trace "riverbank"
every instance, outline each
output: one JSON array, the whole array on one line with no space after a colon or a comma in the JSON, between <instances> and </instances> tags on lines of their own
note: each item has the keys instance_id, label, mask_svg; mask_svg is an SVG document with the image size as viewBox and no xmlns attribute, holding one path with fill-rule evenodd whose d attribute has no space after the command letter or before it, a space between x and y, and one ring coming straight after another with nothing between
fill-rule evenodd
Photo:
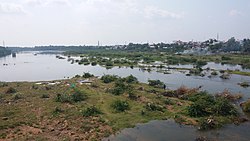
<instances>
[{"instance_id":1,"label":"riverbank","mask_svg":"<svg viewBox=\"0 0 250 141\"><path fill-rule=\"evenodd\" d=\"M108 77L100 79L85 74L84 77L80 76L70 79L57 81L43 82L11 82L9 83L1 82L0 95L0 138L5 139L34 140L32 139L47 140L72 140L76 139L83 140L100 140L125 128L132 127L139 123L144 123L152 120L173 119L177 122L204 128L218 128L227 123L238 123L242 121L233 103L226 102L227 107L219 104L226 101L220 101L215 97L200 93L197 89L189 89L183 86L177 90L164 90L158 81L151 81L151 86L147 84L137 82L137 79L131 76L123 79L116 77ZM217 108L231 108L232 113L212 113L215 111L206 108L210 106L216 111L216 108L212 106L214 103L218 106ZM200 105L199 100L204 100L208 98L213 101L207 105ZM199 110L203 111L201 114Z\"/></svg>"}]
</instances>

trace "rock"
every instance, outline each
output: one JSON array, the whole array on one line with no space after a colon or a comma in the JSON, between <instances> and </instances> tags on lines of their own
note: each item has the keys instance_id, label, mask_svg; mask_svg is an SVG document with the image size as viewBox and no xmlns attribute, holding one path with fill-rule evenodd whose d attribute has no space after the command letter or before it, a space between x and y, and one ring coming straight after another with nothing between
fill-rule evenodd
<instances>
[{"instance_id":1,"label":"rock","mask_svg":"<svg viewBox=\"0 0 250 141\"><path fill-rule=\"evenodd\" d=\"M8 120L8 117L3 117L2 120Z\"/></svg>"}]
</instances>

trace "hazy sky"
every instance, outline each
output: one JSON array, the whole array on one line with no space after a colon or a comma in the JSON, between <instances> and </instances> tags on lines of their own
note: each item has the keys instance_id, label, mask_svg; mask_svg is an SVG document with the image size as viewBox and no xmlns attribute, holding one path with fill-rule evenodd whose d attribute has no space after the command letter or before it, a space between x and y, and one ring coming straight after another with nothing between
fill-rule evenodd
<instances>
[{"instance_id":1,"label":"hazy sky","mask_svg":"<svg viewBox=\"0 0 250 141\"><path fill-rule=\"evenodd\" d=\"M96 45L99 40L103 45L110 44L122 44L131 42L135 42L139 43L144 42L170 42L174 40L204 40L210 38L215 38L218 32L221 40L225 40L233 36L239 39L246 38L250 38L250 0L158 0L0 0L0 42L4 40L7 46L23 46L46 45L80 45L89 44Z\"/></svg>"}]
</instances>

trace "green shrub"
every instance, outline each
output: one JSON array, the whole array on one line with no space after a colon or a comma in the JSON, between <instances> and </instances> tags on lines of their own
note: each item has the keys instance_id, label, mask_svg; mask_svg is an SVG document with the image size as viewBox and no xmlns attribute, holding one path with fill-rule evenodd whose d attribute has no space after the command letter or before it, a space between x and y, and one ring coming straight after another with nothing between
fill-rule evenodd
<instances>
[{"instance_id":1,"label":"green shrub","mask_svg":"<svg viewBox=\"0 0 250 141\"><path fill-rule=\"evenodd\" d=\"M113 66L113 63L110 61L108 61L108 63L107 61L105 65L111 67L109 66Z\"/></svg>"},{"instance_id":2,"label":"green shrub","mask_svg":"<svg viewBox=\"0 0 250 141\"><path fill-rule=\"evenodd\" d=\"M115 75L105 75L101 77L101 80L105 83L110 83L118 79L119 78Z\"/></svg>"},{"instance_id":3,"label":"green shrub","mask_svg":"<svg viewBox=\"0 0 250 141\"><path fill-rule=\"evenodd\" d=\"M13 87L9 87L6 92L6 94L12 94L17 92L18 91L14 88Z\"/></svg>"},{"instance_id":4,"label":"green shrub","mask_svg":"<svg viewBox=\"0 0 250 141\"><path fill-rule=\"evenodd\" d=\"M65 94L57 94L56 98L56 102L67 103L71 103L72 101L71 97L69 96L71 95Z\"/></svg>"},{"instance_id":5,"label":"green shrub","mask_svg":"<svg viewBox=\"0 0 250 141\"><path fill-rule=\"evenodd\" d=\"M126 76L125 81L128 83L137 83L138 82L137 78L132 75L131 75L127 77Z\"/></svg>"},{"instance_id":6,"label":"green shrub","mask_svg":"<svg viewBox=\"0 0 250 141\"><path fill-rule=\"evenodd\" d=\"M197 68L207 65L207 62L203 61L200 61L200 60L196 62L196 66Z\"/></svg>"},{"instance_id":7,"label":"green shrub","mask_svg":"<svg viewBox=\"0 0 250 141\"><path fill-rule=\"evenodd\" d=\"M217 75L219 74L215 71L214 71L210 74L213 75Z\"/></svg>"},{"instance_id":8,"label":"green shrub","mask_svg":"<svg viewBox=\"0 0 250 141\"><path fill-rule=\"evenodd\" d=\"M103 113L99 110L101 109L99 109L94 106L90 106L92 107L89 107L84 110L83 111L82 113L84 117L96 116L100 114L101 114Z\"/></svg>"},{"instance_id":9,"label":"green shrub","mask_svg":"<svg viewBox=\"0 0 250 141\"><path fill-rule=\"evenodd\" d=\"M97 64L97 62L92 62L91 64L92 66L96 66Z\"/></svg>"},{"instance_id":10,"label":"green shrub","mask_svg":"<svg viewBox=\"0 0 250 141\"><path fill-rule=\"evenodd\" d=\"M164 88L164 83L159 80L148 80L150 86L151 86L159 88Z\"/></svg>"},{"instance_id":11,"label":"green shrub","mask_svg":"<svg viewBox=\"0 0 250 141\"><path fill-rule=\"evenodd\" d=\"M85 78L90 78L94 76L93 74L88 73L84 73L82 77Z\"/></svg>"},{"instance_id":12,"label":"green shrub","mask_svg":"<svg viewBox=\"0 0 250 141\"><path fill-rule=\"evenodd\" d=\"M164 107L160 105L158 105L154 103L147 103L145 107L147 110L152 111L159 111L164 112Z\"/></svg>"},{"instance_id":13,"label":"green shrub","mask_svg":"<svg viewBox=\"0 0 250 141\"><path fill-rule=\"evenodd\" d=\"M188 107L188 114L193 117L201 117L213 115L222 116L236 116L238 113L234 105L227 100L227 99L220 97L215 97L205 92L199 92L201 93L196 93L188 96L186 99L187 99L194 102Z\"/></svg>"},{"instance_id":14,"label":"green shrub","mask_svg":"<svg viewBox=\"0 0 250 141\"><path fill-rule=\"evenodd\" d=\"M127 101L118 100L114 101L111 105L111 107L115 110L117 111L115 112L123 112L130 109L129 103Z\"/></svg>"},{"instance_id":15,"label":"green shrub","mask_svg":"<svg viewBox=\"0 0 250 141\"><path fill-rule=\"evenodd\" d=\"M138 96L131 90L129 90L128 93L128 98L132 100L137 100Z\"/></svg>"},{"instance_id":16,"label":"green shrub","mask_svg":"<svg viewBox=\"0 0 250 141\"><path fill-rule=\"evenodd\" d=\"M241 106L244 112L250 113L250 100L247 101L241 104Z\"/></svg>"},{"instance_id":17,"label":"green shrub","mask_svg":"<svg viewBox=\"0 0 250 141\"><path fill-rule=\"evenodd\" d=\"M174 101L168 98L164 101L164 104L169 105L173 105L174 103Z\"/></svg>"},{"instance_id":18,"label":"green shrub","mask_svg":"<svg viewBox=\"0 0 250 141\"><path fill-rule=\"evenodd\" d=\"M0 82L0 87L7 87L8 85L8 83L2 82Z\"/></svg>"},{"instance_id":19,"label":"green shrub","mask_svg":"<svg viewBox=\"0 0 250 141\"><path fill-rule=\"evenodd\" d=\"M17 93L13 95L13 100L18 100L22 98L20 94Z\"/></svg>"},{"instance_id":20,"label":"green shrub","mask_svg":"<svg viewBox=\"0 0 250 141\"><path fill-rule=\"evenodd\" d=\"M64 112L64 110L59 107L55 107L55 108L52 113L54 115L56 115Z\"/></svg>"},{"instance_id":21,"label":"green shrub","mask_svg":"<svg viewBox=\"0 0 250 141\"><path fill-rule=\"evenodd\" d=\"M222 60L231 60L231 58L226 56L222 56L221 59Z\"/></svg>"},{"instance_id":22,"label":"green shrub","mask_svg":"<svg viewBox=\"0 0 250 141\"><path fill-rule=\"evenodd\" d=\"M72 95L71 94L71 99L75 102L79 102L84 100L87 99L87 95L85 94L86 93L77 89L74 89L74 91Z\"/></svg>"}]
</instances>

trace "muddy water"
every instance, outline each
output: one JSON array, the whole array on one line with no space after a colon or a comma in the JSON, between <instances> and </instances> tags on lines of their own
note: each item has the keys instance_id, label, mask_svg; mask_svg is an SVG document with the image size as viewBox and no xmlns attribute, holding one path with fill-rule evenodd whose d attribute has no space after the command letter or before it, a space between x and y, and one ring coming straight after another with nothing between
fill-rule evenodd
<instances>
[{"instance_id":1,"label":"muddy water","mask_svg":"<svg viewBox=\"0 0 250 141\"><path fill-rule=\"evenodd\" d=\"M175 89L183 85L190 87L195 87L202 86L202 89L207 91L211 93L222 92L225 88L234 93L239 93L239 92L244 94L244 99L250 98L250 88L243 88L236 84L247 81L245 82L250 82L250 77L243 76L237 75L232 75L230 80L224 80L217 76L210 78L206 77L194 76L186 76L185 74L175 70L170 70L171 74L166 74L160 73L155 69L150 72L144 71L139 68L130 69L132 68L124 68L114 67L111 69L107 69L103 67L99 66L84 65L72 64L65 59L57 59L55 54L42 54L34 55L34 52L26 52L24 53L19 53L15 59L9 56L0 59L0 81L43 81L56 80L61 79L70 78L78 74L83 74L83 72L89 72L97 76L101 76L105 74L112 74L124 77L131 74L138 78L142 82L146 82L150 79L154 80L158 79L162 81L166 84L168 89ZM219 67L224 67L217 64L209 63L208 65L212 68ZM239 66L226 66L226 68L232 69L239 68Z\"/></svg>"},{"instance_id":2,"label":"muddy water","mask_svg":"<svg viewBox=\"0 0 250 141\"><path fill-rule=\"evenodd\" d=\"M137 125L136 127L132 128L125 129L116 135L113 135L105 139L102 140L105 141L109 141L107 140L114 141L195 141L196 138L201 137L205 137L210 140L215 141L249 141L250 139L249 128L250 130L250 123L245 123L238 126L236 125L229 125L219 130L214 130L203 132L205 131L199 131L195 128L191 126L188 126L180 125L176 123L172 120L169 120L165 121L152 121L148 123L144 124Z\"/></svg>"},{"instance_id":3,"label":"muddy water","mask_svg":"<svg viewBox=\"0 0 250 141\"><path fill-rule=\"evenodd\" d=\"M57 59L55 54L42 54L34 55L34 52L26 52L24 53L19 53L15 59L9 56L0 59L0 81L46 81L70 78L78 74L83 74L83 72L89 72L97 76L101 76L105 74L112 74L124 77L131 74L138 78L142 82L146 82L150 79L158 79L162 81L171 89L175 89L183 85L190 87L204 86L201 88L211 93L222 92L225 88L232 92L236 93L240 92L244 94L244 99L250 98L250 88L243 88L236 84L242 82L250 82L250 77L236 75L232 75L230 80L225 80L221 79L217 76L211 78L196 76L187 76L183 73L175 70L171 70L171 74L158 73L156 69L150 72L144 71L139 68L122 68L116 67L109 69L99 66L87 66L75 64L72 64L65 59ZM200 132L191 126L181 126L172 121L153 121L148 123L136 126L135 128L125 129L119 134L115 136L111 136L109 140L134 141L163 141L167 140L174 141L192 141L201 136L205 136L211 139L216 140L241 141L250 141L250 123L241 124L240 126L230 125L222 129L208 132ZM237 66L216 64L211 62L206 66L215 69L242 69L241 66Z\"/></svg>"}]
</instances>

